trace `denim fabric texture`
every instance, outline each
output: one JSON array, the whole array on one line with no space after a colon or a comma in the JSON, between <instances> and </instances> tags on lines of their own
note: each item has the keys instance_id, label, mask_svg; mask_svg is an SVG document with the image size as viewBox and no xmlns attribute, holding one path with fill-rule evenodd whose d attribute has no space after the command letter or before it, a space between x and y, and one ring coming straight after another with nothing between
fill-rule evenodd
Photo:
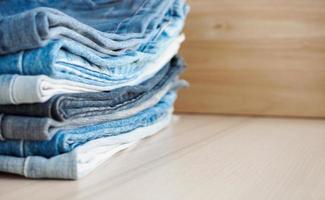
<instances>
[{"instance_id":1,"label":"denim fabric texture","mask_svg":"<svg viewBox=\"0 0 325 200\"><path fill-rule=\"evenodd\" d=\"M186 82L182 81L177 81L168 85L149 99L142 103L138 105L125 110L118 111L111 114L89 117L79 118L72 120L66 120L63 122L59 122L54 120L50 118L15 116L11 115L7 116L0 114L0 121L1 125L0 136L0 140L6 140L10 139L17 140L29 140L38 141L49 140L59 131L64 129L68 129L79 128L83 126L87 126L96 125L96 124L120 119L128 118L154 106L166 95L168 91L175 91L182 87L186 86Z\"/></svg>"},{"instance_id":2,"label":"denim fabric texture","mask_svg":"<svg viewBox=\"0 0 325 200\"><path fill-rule=\"evenodd\" d=\"M0 1L0 172L12 173L32 178L78 179L85 176L116 153L136 144L141 140L157 133L171 122L178 90L189 85L179 77L185 68L184 60L177 54L184 39L183 29L189 9L186 0L18 0Z\"/></svg>"},{"instance_id":3,"label":"denim fabric texture","mask_svg":"<svg viewBox=\"0 0 325 200\"><path fill-rule=\"evenodd\" d=\"M25 158L21 158L12 156L6 156L0 155L0 171L10 173L21 175L30 178L44 178L67 179L78 179L87 175L116 153L138 143L142 139L156 134L170 123L171 119L171 115L170 114L153 125L136 129L126 134L103 138L98 139L87 142L87 143L76 148L71 152L48 158L37 156L30 156Z\"/></svg>"},{"instance_id":4,"label":"denim fabric texture","mask_svg":"<svg viewBox=\"0 0 325 200\"><path fill-rule=\"evenodd\" d=\"M127 133L139 127L145 127L153 124L167 115L171 110L176 97L176 92L170 92L156 105L133 116L128 118L106 122L88 126L83 126L83 127L58 131L50 141L36 141L12 140L0 141L0 155L7 155L19 157L24 157L38 155L36 156L50 157L69 152L78 146L83 144L89 141L103 137L108 137Z\"/></svg>"},{"instance_id":5,"label":"denim fabric texture","mask_svg":"<svg viewBox=\"0 0 325 200\"><path fill-rule=\"evenodd\" d=\"M114 84L108 84L104 86L98 86L60 79L55 79L42 75L33 76L19 75L0 75L0 93L5 95L0 95L0 105L44 102L56 95L60 94L69 93L94 92L115 90L114 89L126 86L132 86L140 84L153 76L165 65L170 61L173 56L177 54L181 41L183 41L183 37L181 37L176 40L171 45L159 58L151 62L147 63L142 73L138 76L128 81Z\"/></svg>"},{"instance_id":6,"label":"denim fabric texture","mask_svg":"<svg viewBox=\"0 0 325 200\"><path fill-rule=\"evenodd\" d=\"M139 50L130 52L126 55L119 56L115 57L104 54L100 54L81 46L78 44L72 44L65 40L64 41L68 44L63 44L55 41L51 42L45 47L38 49L21 52L14 54L8 54L0 57L0 74L40 75L46 75L53 78L62 79L98 86L105 86L124 83L137 77L146 69L146 64L158 59L161 54L169 48L175 41L179 40L179 36L182 26L179 26L177 31L172 36L164 31L155 41L151 41L147 43Z\"/></svg>"},{"instance_id":7,"label":"denim fabric texture","mask_svg":"<svg viewBox=\"0 0 325 200\"><path fill-rule=\"evenodd\" d=\"M112 0L73 0L69 1L53 0L44 0L40 1L32 0L27 1L15 0L0 2L0 54L4 54L16 52L20 50L31 49L45 46L48 42L54 39L71 39L76 42L94 49L97 51L108 52L117 54L122 52L126 49L134 49L138 46L151 40L162 28L162 22L168 19L170 15L174 13L173 7L184 4L184 2L177 0L166 0L162 1L154 0L122 0L118 1Z\"/></svg>"},{"instance_id":8,"label":"denim fabric texture","mask_svg":"<svg viewBox=\"0 0 325 200\"><path fill-rule=\"evenodd\" d=\"M80 118L72 120L66 120L63 122L59 122L54 120L50 118L42 117L29 117L23 116L5 115L1 114L0 117L1 128L0 135L1 140L31 140L36 141L45 140L49 140L59 131L63 129L68 129L79 128L83 126L88 126L110 121L126 118L130 117L157 104L168 91L170 86L169 85L163 89L146 101L139 105L126 110L118 111L110 114L84 118Z\"/></svg>"},{"instance_id":9,"label":"denim fabric texture","mask_svg":"<svg viewBox=\"0 0 325 200\"><path fill-rule=\"evenodd\" d=\"M49 102L42 104L36 104L12 106L0 106L0 112L8 114L0 114L0 134L3 139L45 140L49 140L61 129L68 129L75 128L86 125L94 124L110 120L114 120L129 117L136 114L141 111L155 105L169 90L175 91L182 87L186 87L186 82L174 79L184 70L184 64L181 58L176 57L155 76L147 81L137 86L117 89L111 92L100 93L67 94L52 98ZM36 111L40 111L38 118Z\"/></svg>"},{"instance_id":10,"label":"denim fabric texture","mask_svg":"<svg viewBox=\"0 0 325 200\"><path fill-rule=\"evenodd\" d=\"M130 108L145 101L175 79L184 69L185 65L183 60L180 56L176 56L156 74L148 80L138 85L132 86L128 86L116 89L109 92L87 93L65 94L55 96L45 103L13 105L0 105L0 113L4 114L52 118L58 121L62 121L72 119L97 116L110 114L114 112Z\"/></svg>"}]
</instances>

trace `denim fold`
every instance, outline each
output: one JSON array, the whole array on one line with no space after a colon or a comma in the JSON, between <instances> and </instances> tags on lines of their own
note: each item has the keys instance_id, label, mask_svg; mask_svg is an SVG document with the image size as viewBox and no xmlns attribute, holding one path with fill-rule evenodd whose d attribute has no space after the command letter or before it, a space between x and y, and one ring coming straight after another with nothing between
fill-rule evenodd
<instances>
[{"instance_id":1,"label":"denim fold","mask_svg":"<svg viewBox=\"0 0 325 200\"><path fill-rule=\"evenodd\" d=\"M56 39L67 38L98 51L107 53L120 54L129 49L136 49L141 43L145 43L151 40L162 28L162 23L168 19L170 15L174 13L175 7L183 5L185 1L179 0L167 0L163 1L153 0L125 0L115 1L111 0L99 1L80 0L66 1L57 0L37 1L36 0L26 1L13 0L11 1L0 1L0 55L16 52L20 50L33 49L45 46L51 40Z\"/></svg>"},{"instance_id":2,"label":"denim fold","mask_svg":"<svg viewBox=\"0 0 325 200\"><path fill-rule=\"evenodd\" d=\"M0 113L0 140L31 140L35 141L44 140L49 140L59 131L63 129L69 129L78 128L83 126L95 124L107 121L111 121L130 117L135 115L142 111L146 110L155 105L170 91L176 91L180 88L187 86L187 81L176 81L167 85L144 102L140 103L135 102L135 105L127 109L114 112L109 114L105 114L91 117L78 118L74 119L66 120L62 122L57 121L50 118L42 117L31 117L8 115L6 116Z\"/></svg>"},{"instance_id":3,"label":"denim fold","mask_svg":"<svg viewBox=\"0 0 325 200\"><path fill-rule=\"evenodd\" d=\"M168 91L172 91L176 90L180 87L184 87L184 83L182 81L178 81L174 84L170 84L155 94L147 100L132 107L128 109L114 112L115 113L100 115L91 117L79 118L71 120L66 120L62 122L57 121L50 118L42 117L28 117L22 116L6 115L0 114L0 140L31 140L35 141L44 140L49 140L59 131L63 129L70 129L77 128L88 125L87 126L104 122L116 120L130 117L157 104L167 93Z\"/></svg>"},{"instance_id":4,"label":"denim fold","mask_svg":"<svg viewBox=\"0 0 325 200\"><path fill-rule=\"evenodd\" d=\"M148 64L156 60L171 47L175 48L177 53L180 44L183 40L184 36L179 36L182 28L178 27L179 31L172 36L163 34L155 41L151 41L145 44L143 48L137 51L130 52L126 55L114 57L96 52L90 50L77 44L73 44L69 41L61 42L53 41L43 48L21 52L16 54L11 54L0 56L0 74L36 75L46 75L52 78L68 80L96 86L106 86L125 83L139 76L148 68Z\"/></svg>"},{"instance_id":5,"label":"denim fold","mask_svg":"<svg viewBox=\"0 0 325 200\"><path fill-rule=\"evenodd\" d=\"M12 173L29 178L47 178L76 180L87 175L118 152L135 145L144 139L158 133L172 122L175 101L179 89L187 87L188 83L180 78L186 67L183 58L178 53L181 45L185 38L183 31L185 20L189 11L189 6L186 0L73 0L66 1L58 0L22 0L0 1L0 172Z\"/></svg>"},{"instance_id":6,"label":"denim fold","mask_svg":"<svg viewBox=\"0 0 325 200\"><path fill-rule=\"evenodd\" d=\"M24 75L0 75L0 93L5 95L0 95L0 105L34 103L45 102L54 96L59 94L70 93L92 92L109 91L120 87L137 85L149 79L162 69L177 53L180 46L181 41L174 41L174 43L157 59L147 63L142 73L138 76L127 81L116 82L101 86L99 86L61 79L56 79L43 75L30 76ZM182 40L185 38L178 38Z\"/></svg>"},{"instance_id":7,"label":"denim fold","mask_svg":"<svg viewBox=\"0 0 325 200\"><path fill-rule=\"evenodd\" d=\"M182 73L185 67L184 60L179 56L175 56L155 75L146 81L138 85L132 86L128 86L120 88L107 92L66 94L58 95L43 103L12 105L0 105L0 113L8 115L20 115L24 117L30 116L33 117L47 117L59 121L71 120L79 118L92 117L111 114L117 111L124 110L135 106L145 101L173 81Z\"/></svg>"},{"instance_id":8,"label":"denim fold","mask_svg":"<svg viewBox=\"0 0 325 200\"><path fill-rule=\"evenodd\" d=\"M86 176L118 152L137 144L143 139L156 134L170 124L171 120L171 116L170 114L150 126L138 128L126 134L92 140L76 148L70 152L58 155L50 158L46 158L38 156L29 156L25 158L0 155L0 171L20 175L29 178L45 178L66 179L75 180Z\"/></svg>"},{"instance_id":9,"label":"denim fold","mask_svg":"<svg viewBox=\"0 0 325 200\"><path fill-rule=\"evenodd\" d=\"M128 118L110 121L77 128L60 130L53 136L51 140L45 141L15 140L10 140L0 141L0 155L6 155L19 157L36 156L50 157L69 152L88 141L104 137L108 137L127 133L137 128L151 125L171 113L173 109L173 104L177 96L175 92L169 92L156 105Z\"/></svg>"}]
</instances>

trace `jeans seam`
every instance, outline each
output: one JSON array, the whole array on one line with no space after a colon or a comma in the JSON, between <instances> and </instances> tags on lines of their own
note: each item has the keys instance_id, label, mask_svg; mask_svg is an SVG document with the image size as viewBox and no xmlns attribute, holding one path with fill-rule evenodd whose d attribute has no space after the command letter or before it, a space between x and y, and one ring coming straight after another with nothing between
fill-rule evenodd
<instances>
[{"instance_id":1,"label":"jeans seam","mask_svg":"<svg viewBox=\"0 0 325 200\"><path fill-rule=\"evenodd\" d=\"M9 85L10 96L9 99L10 97L10 102L14 103L12 104L17 104L17 101L16 100L14 90L15 92L14 87L17 79L17 75L13 75Z\"/></svg>"},{"instance_id":2,"label":"jeans seam","mask_svg":"<svg viewBox=\"0 0 325 200\"><path fill-rule=\"evenodd\" d=\"M131 21L131 20L141 9L142 8L143 8L146 3L147 5L148 0L144 0L143 2L135 11L131 16L127 17L123 20L120 22L119 23L116 28L114 32L112 33L116 34L116 33L122 24L126 22Z\"/></svg>"},{"instance_id":3,"label":"jeans seam","mask_svg":"<svg viewBox=\"0 0 325 200\"><path fill-rule=\"evenodd\" d=\"M163 78L162 76L162 78L156 85L151 88L152 91L156 91L162 89L167 85L168 85L168 79L173 79L170 77L173 77L176 73L177 72L176 70L172 72L169 71L169 73L167 72ZM123 102L114 106L110 106L111 109L109 110L114 110L114 109L122 107L130 103L132 103L144 97L147 93L143 93L138 96L126 102ZM64 115L67 116L67 113L65 109L62 110ZM91 113L90 111L89 115L84 115L87 116L91 116L92 111ZM81 113L75 115L80 116L78 115L83 113ZM108 112L102 112L106 114Z\"/></svg>"},{"instance_id":4,"label":"jeans seam","mask_svg":"<svg viewBox=\"0 0 325 200\"><path fill-rule=\"evenodd\" d=\"M23 167L23 174L26 178L27 177L29 176L28 171L28 164L29 166L30 157L26 157L24 160Z\"/></svg>"}]
</instances>

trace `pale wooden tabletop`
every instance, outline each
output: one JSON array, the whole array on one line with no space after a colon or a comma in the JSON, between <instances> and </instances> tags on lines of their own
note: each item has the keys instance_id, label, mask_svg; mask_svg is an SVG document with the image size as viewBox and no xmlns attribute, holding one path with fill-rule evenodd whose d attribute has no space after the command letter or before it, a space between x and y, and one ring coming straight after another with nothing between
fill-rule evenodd
<instances>
[{"instance_id":1,"label":"pale wooden tabletop","mask_svg":"<svg viewBox=\"0 0 325 200\"><path fill-rule=\"evenodd\" d=\"M314 199L321 200L325 199L325 120L284 119L216 116L199 116L181 115L172 126L159 134L146 140L132 149L123 152L97 169L94 173L79 181L29 180L16 176L0 174L0 199L6 200L15 199L52 199L69 200L74 199L155 200L160 199L164 200L179 199L215 200L232 199L263 200L267 199L286 200L310 200Z\"/></svg>"}]
</instances>

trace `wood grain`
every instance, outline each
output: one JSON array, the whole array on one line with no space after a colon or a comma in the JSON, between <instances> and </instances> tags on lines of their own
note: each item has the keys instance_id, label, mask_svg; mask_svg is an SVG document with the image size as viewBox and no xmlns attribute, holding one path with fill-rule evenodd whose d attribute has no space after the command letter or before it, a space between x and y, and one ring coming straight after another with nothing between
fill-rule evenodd
<instances>
[{"instance_id":1,"label":"wood grain","mask_svg":"<svg viewBox=\"0 0 325 200\"><path fill-rule=\"evenodd\" d=\"M0 199L6 200L23 199L72 200L106 199L130 200L164 200L168 199L175 200L217 200L262 200L325 200L325 120L284 119L266 118L181 115L177 122L159 134L146 140L134 148L123 152L104 164L89 176L79 181L29 180L15 176L0 174Z\"/></svg>"},{"instance_id":2,"label":"wood grain","mask_svg":"<svg viewBox=\"0 0 325 200\"><path fill-rule=\"evenodd\" d=\"M181 112L260 115L311 117L325 117L325 0L288 0L284 1L258 0L243 1L239 0L191 0L192 9L187 22L186 29L187 40L183 46L182 53L188 62L188 69L184 76L191 84L191 88L181 92L176 108Z\"/></svg>"}]
</instances>

